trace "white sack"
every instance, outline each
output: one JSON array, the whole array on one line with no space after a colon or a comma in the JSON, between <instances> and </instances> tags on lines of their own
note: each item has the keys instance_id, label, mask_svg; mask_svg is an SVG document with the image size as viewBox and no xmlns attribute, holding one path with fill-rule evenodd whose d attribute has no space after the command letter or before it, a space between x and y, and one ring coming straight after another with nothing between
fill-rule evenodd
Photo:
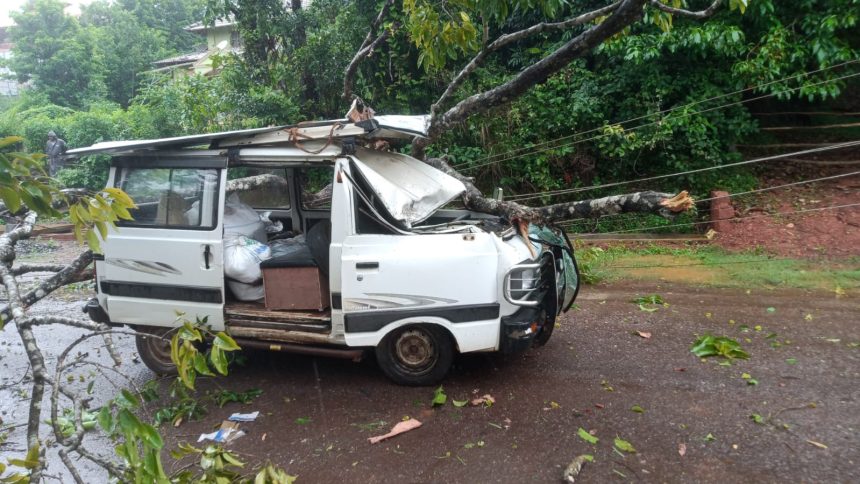
<instances>
[{"instance_id":1,"label":"white sack","mask_svg":"<svg viewBox=\"0 0 860 484\"><path fill-rule=\"evenodd\" d=\"M241 202L237 194L234 193L228 197L225 204L224 217L224 235L226 240L229 236L243 235L252 238L260 242L267 242L267 237L265 224L258 213L250 206Z\"/></svg>"},{"instance_id":2,"label":"white sack","mask_svg":"<svg viewBox=\"0 0 860 484\"><path fill-rule=\"evenodd\" d=\"M224 273L227 278L249 284L259 281L263 276L259 266L261 262L271 257L271 251L268 246L247 236L235 236L224 239Z\"/></svg>"},{"instance_id":3,"label":"white sack","mask_svg":"<svg viewBox=\"0 0 860 484\"><path fill-rule=\"evenodd\" d=\"M265 295L263 283L255 284L246 284L238 281L228 280L227 283L230 290L236 298L242 301L258 301L263 300Z\"/></svg>"}]
</instances>

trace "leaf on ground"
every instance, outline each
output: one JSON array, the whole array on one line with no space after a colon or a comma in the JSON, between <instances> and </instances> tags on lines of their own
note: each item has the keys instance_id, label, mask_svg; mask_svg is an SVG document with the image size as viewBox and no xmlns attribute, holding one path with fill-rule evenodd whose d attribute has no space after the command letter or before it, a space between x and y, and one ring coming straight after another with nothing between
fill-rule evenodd
<instances>
[{"instance_id":1,"label":"leaf on ground","mask_svg":"<svg viewBox=\"0 0 860 484\"><path fill-rule=\"evenodd\" d=\"M807 440L808 443L816 447L823 449L828 449L828 446L822 443L815 441L811 440Z\"/></svg>"},{"instance_id":2,"label":"leaf on ground","mask_svg":"<svg viewBox=\"0 0 860 484\"><path fill-rule=\"evenodd\" d=\"M633 333L645 339L650 339L652 335L652 333L650 332L638 331L638 330Z\"/></svg>"},{"instance_id":3,"label":"leaf on ground","mask_svg":"<svg viewBox=\"0 0 860 484\"><path fill-rule=\"evenodd\" d=\"M705 437L704 440L708 442L715 441L716 439L716 438L712 433L708 433Z\"/></svg>"},{"instance_id":4,"label":"leaf on ground","mask_svg":"<svg viewBox=\"0 0 860 484\"><path fill-rule=\"evenodd\" d=\"M808 321L812 321L813 319L813 315L811 313L807 313L804 317L804 320Z\"/></svg>"},{"instance_id":5,"label":"leaf on ground","mask_svg":"<svg viewBox=\"0 0 860 484\"><path fill-rule=\"evenodd\" d=\"M636 449L627 441L616 436L614 440L614 446L620 450L629 453L636 453Z\"/></svg>"},{"instance_id":6,"label":"leaf on ground","mask_svg":"<svg viewBox=\"0 0 860 484\"><path fill-rule=\"evenodd\" d=\"M580 427L577 432L579 437L587 442L592 444L596 444L600 439L592 435L584 429Z\"/></svg>"},{"instance_id":7,"label":"leaf on ground","mask_svg":"<svg viewBox=\"0 0 860 484\"><path fill-rule=\"evenodd\" d=\"M769 313L774 313L776 310L777 309L773 307L769 307L765 310Z\"/></svg>"},{"instance_id":8,"label":"leaf on ground","mask_svg":"<svg viewBox=\"0 0 860 484\"><path fill-rule=\"evenodd\" d=\"M661 305L665 303L664 299L660 295L656 294L650 294L652 295L640 296L632 300L632 302L639 305L650 304Z\"/></svg>"},{"instance_id":9,"label":"leaf on ground","mask_svg":"<svg viewBox=\"0 0 860 484\"><path fill-rule=\"evenodd\" d=\"M764 418L759 414L753 414L749 417L757 424L764 424Z\"/></svg>"},{"instance_id":10,"label":"leaf on ground","mask_svg":"<svg viewBox=\"0 0 860 484\"><path fill-rule=\"evenodd\" d=\"M630 410L636 413L644 413L645 411L645 409L638 405L633 405Z\"/></svg>"},{"instance_id":11,"label":"leaf on ground","mask_svg":"<svg viewBox=\"0 0 860 484\"><path fill-rule=\"evenodd\" d=\"M725 336L714 336L710 334L705 334L697 339L693 344L690 349L692 353L701 358L714 356L718 356L730 359L736 358L745 359L749 359L749 354L744 351L736 340Z\"/></svg>"},{"instance_id":12,"label":"leaf on ground","mask_svg":"<svg viewBox=\"0 0 860 484\"><path fill-rule=\"evenodd\" d=\"M471 400L471 405L474 406L485 405L483 406L490 407L495 403L495 398L488 394L482 396Z\"/></svg>"},{"instance_id":13,"label":"leaf on ground","mask_svg":"<svg viewBox=\"0 0 860 484\"><path fill-rule=\"evenodd\" d=\"M442 385L434 391L434 396L431 403L431 406L440 406L445 404L447 400L447 396L444 391Z\"/></svg>"},{"instance_id":14,"label":"leaf on ground","mask_svg":"<svg viewBox=\"0 0 860 484\"><path fill-rule=\"evenodd\" d=\"M309 417L300 417L295 420L296 425L297 424L302 425L306 425L310 423L311 423L312 419Z\"/></svg>"},{"instance_id":15,"label":"leaf on ground","mask_svg":"<svg viewBox=\"0 0 860 484\"><path fill-rule=\"evenodd\" d=\"M644 304L639 304L639 306L638 306L641 311L648 312L655 312L660 308L658 307L648 308L643 305Z\"/></svg>"},{"instance_id":16,"label":"leaf on ground","mask_svg":"<svg viewBox=\"0 0 860 484\"><path fill-rule=\"evenodd\" d=\"M797 363L797 359L795 358L788 358L785 360L787 364L792 365L796 364Z\"/></svg>"},{"instance_id":17,"label":"leaf on ground","mask_svg":"<svg viewBox=\"0 0 860 484\"><path fill-rule=\"evenodd\" d=\"M614 391L613 387L605 380L601 380L601 385L605 391L612 392Z\"/></svg>"},{"instance_id":18,"label":"leaf on ground","mask_svg":"<svg viewBox=\"0 0 860 484\"><path fill-rule=\"evenodd\" d=\"M683 457L686 454L687 448L685 443L680 443L678 446L678 451L679 455Z\"/></svg>"},{"instance_id":19,"label":"leaf on ground","mask_svg":"<svg viewBox=\"0 0 860 484\"><path fill-rule=\"evenodd\" d=\"M464 400L460 400L452 399L452 403L455 407L459 408L464 407L469 403L469 399Z\"/></svg>"}]
</instances>

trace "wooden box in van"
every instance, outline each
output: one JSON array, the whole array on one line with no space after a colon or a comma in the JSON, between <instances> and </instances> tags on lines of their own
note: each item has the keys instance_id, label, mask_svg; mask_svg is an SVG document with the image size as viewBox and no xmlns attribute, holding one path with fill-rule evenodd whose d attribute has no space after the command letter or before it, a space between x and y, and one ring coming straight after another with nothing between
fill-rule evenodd
<instances>
[{"instance_id":1,"label":"wooden box in van","mask_svg":"<svg viewBox=\"0 0 860 484\"><path fill-rule=\"evenodd\" d=\"M308 310L321 311L329 307L330 296L327 277L316 267L275 267L262 269L265 294L265 305L268 310Z\"/></svg>"}]
</instances>

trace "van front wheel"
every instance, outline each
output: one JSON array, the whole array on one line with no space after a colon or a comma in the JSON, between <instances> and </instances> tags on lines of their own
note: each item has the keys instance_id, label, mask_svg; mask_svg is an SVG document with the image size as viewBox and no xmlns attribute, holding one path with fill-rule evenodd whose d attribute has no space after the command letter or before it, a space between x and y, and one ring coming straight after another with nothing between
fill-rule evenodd
<instances>
[{"instance_id":1,"label":"van front wheel","mask_svg":"<svg viewBox=\"0 0 860 484\"><path fill-rule=\"evenodd\" d=\"M376 348L376 355L379 366L386 375L397 384L412 386L423 386L438 383L446 376L453 362L454 350L452 339L444 329L431 325L412 325L398 328L387 335Z\"/></svg>"},{"instance_id":2,"label":"van front wheel","mask_svg":"<svg viewBox=\"0 0 860 484\"><path fill-rule=\"evenodd\" d=\"M147 328L139 330L136 336L136 345L138 354L145 365L154 372L160 375L173 375L177 374L177 369L171 358L170 335L171 328Z\"/></svg>"}]
</instances>

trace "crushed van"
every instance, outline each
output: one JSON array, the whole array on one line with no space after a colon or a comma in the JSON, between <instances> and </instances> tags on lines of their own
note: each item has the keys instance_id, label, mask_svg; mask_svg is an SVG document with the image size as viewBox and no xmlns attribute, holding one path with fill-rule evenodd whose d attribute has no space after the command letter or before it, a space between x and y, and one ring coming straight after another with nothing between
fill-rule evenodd
<instances>
[{"instance_id":1,"label":"crushed van","mask_svg":"<svg viewBox=\"0 0 860 484\"><path fill-rule=\"evenodd\" d=\"M103 253L95 258L97 295L84 309L96 321L132 327L137 331L137 348L143 362L158 374L176 371L170 359L169 333L180 325L176 312L206 321L213 331L225 330L243 347L356 359L373 350L382 371L398 384L425 385L439 382L447 373L457 352L518 352L548 341L558 315L571 307L578 289L578 275L570 243L559 229L531 227L527 236L499 217L448 207L465 191L462 182L408 155L371 147L424 136L425 116L378 116L360 121L340 120L153 140L107 142L68 151L71 157L99 154L111 155L108 186L121 188L135 200L134 220L122 221L102 245Z\"/></svg>"}]
</instances>

